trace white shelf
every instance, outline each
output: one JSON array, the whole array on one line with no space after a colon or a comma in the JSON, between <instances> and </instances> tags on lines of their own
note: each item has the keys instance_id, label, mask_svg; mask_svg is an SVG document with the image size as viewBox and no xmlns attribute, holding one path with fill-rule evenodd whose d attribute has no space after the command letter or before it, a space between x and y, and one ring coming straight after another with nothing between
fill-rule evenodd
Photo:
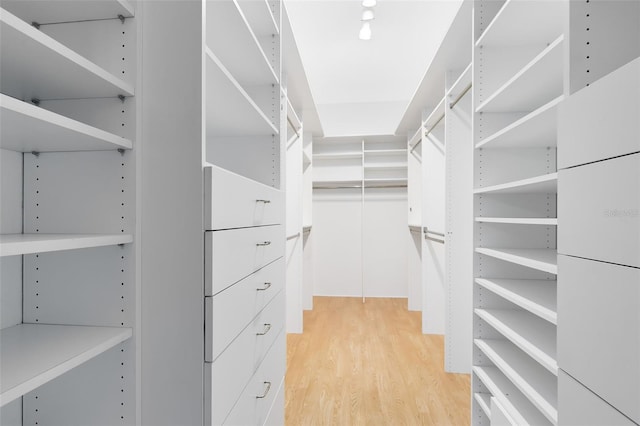
<instances>
[{"instance_id":1,"label":"white shelf","mask_svg":"<svg viewBox=\"0 0 640 426\"><path fill-rule=\"evenodd\" d=\"M504 409L508 411L517 425L532 425L539 426L551 424L536 407L532 405L526 397L502 374L498 368L489 366L474 366L473 371L476 375L489 390L496 399L503 405Z\"/></svg>"},{"instance_id":2,"label":"white shelf","mask_svg":"<svg viewBox=\"0 0 640 426\"><path fill-rule=\"evenodd\" d=\"M478 247L475 252L523 266L539 270L553 274L557 274L557 249L522 249L500 248L488 248Z\"/></svg>"},{"instance_id":3,"label":"white shelf","mask_svg":"<svg viewBox=\"0 0 640 426\"><path fill-rule=\"evenodd\" d=\"M374 164L366 164L365 162L364 168L366 169L377 170L403 170L407 168L407 163L398 163L392 162L394 163Z\"/></svg>"},{"instance_id":4,"label":"white shelf","mask_svg":"<svg viewBox=\"0 0 640 426\"><path fill-rule=\"evenodd\" d=\"M502 47L513 46L523 46L535 44L546 44L551 42L562 33L565 15L564 10L565 5L561 2L507 0L486 29L476 42L476 46L498 46Z\"/></svg>"},{"instance_id":5,"label":"white shelf","mask_svg":"<svg viewBox=\"0 0 640 426\"><path fill-rule=\"evenodd\" d=\"M279 79L277 74L246 19L234 1L208 1L207 6L207 28L206 45L225 66L234 79L247 90L251 86L260 86L278 84Z\"/></svg>"},{"instance_id":6,"label":"white shelf","mask_svg":"<svg viewBox=\"0 0 640 426\"><path fill-rule=\"evenodd\" d=\"M2 124L0 131L0 148L21 152L30 152L34 151L43 152L100 150L131 149L132 145L130 140L118 136L27 103L0 93L0 117Z\"/></svg>"},{"instance_id":7,"label":"white shelf","mask_svg":"<svg viewBox=\"0 0 640 426\"><path fill-rule=\"evenodd\" d=\"M337 152L333 153L313 153L313 160L330 160L351 159L357 159L362 158L362 152Z\"/></svg>"},{"instance_id":8,"label":"white shelf","mask_svg":"<svg viewBox=\"0 0 640 426\"><path fill-rule=\"evenodd\" d=\"M508 341L500 339L475 339L474 343L493 363L529 400L535 407L539 409L546 418L554 424L557 424L557 377L552 375L529 357Z\"/></svg>"},{"instance_id":9,"label":"white shelf","mask_svg":"<svg viewBox=\"0 0 640 426\"><path fill-rule=\"evenodd\" d=\"M557 281L553 280L509 279L498 279L476 278L476 283L490 291L498 295L533 314L553 324L557 324Z\"/></svg>"},{"instance_id":10,"label":"white shelf","mask_svg":"<svg viewBox=\"0 0 640 426\"><path fill-rule=\"evenodd\" d=\"M275 34L279 34L278 26L267 0L237 0L239 6L257 37L259 36Z\"/></svg>"},{"instance_id":11,"label":"white shelf","mask_svg":"<svg viewBox=\"0 0 640 426\"><path fill-rule=\"evenodd\" d=\"M380 149L376 150L364 150L364 154L369 156L370 155L406 155L407 151L406 149Z\"/></svg>"},{"instance_id":12,"label":"white shelf","mask_svg":"<svg viewBox=\"0 0 640 426\"><path fill-rule=\"evenodd\" d=\"M288 97L286 98L287 108L287 116L291 121L291 123L287 123L297 132L301 129L302 125L302 122L298 116L295 110Z\"/></svg>"},{"instance_id":13,"label":"white shelf","mask_svg":"<svg viewBox=\"0 0 640 426\"><path fill-rule=\"evenodd\" d=\"M476 112L506 112L531 111L537 108L562 94L563 74L563 43L564 37L560 36L530 62L476 108Z\"/></svg>"},{"instance_id":14,"label":"white shelf","mask_svg":"<svg viewBox=\"0 0 640 426\"><path fill-rule=\"evenodd\" d=\"M497 309L482 309L476 308L474 312L500 333L550 372L557 376L558 368L556 357L556 327L548 322L541 320L533 315L521 310Z\"/></svg>"},{"instance_id":15,"label":"white shelf","mask_svg":"<svg viewBox=\"0 0 640 426\"><path fill-rule=\"evenodd\" d=\"M557 193L557 172L553 173L543 175L502 184L494 185L488 187L480 188L474 190L474 194L495 193L517 193L521 194L526 193Z\"/></svg>"},{"instance_id":16,"label":"white shelf","mask_svg":"<svg viewBox=\"0 0 640 426\"><path fill-rule=\"evenodd\" d=\"M128 339L132 336L132 330L127 328L74 326L62 325L20 324L0 331L1 351L0 361L1 395L0 407L14 400L78 366Z\"/></svg>"},{"instance_id":17,"label":"white shelf","mask_svg":"<svg viewBox=\"0 0 640 426\"><path fill-rule=\"evenodd\" d=\"M407 178L365 178L364 181L365 187L374 185L375 186L386 186L407 185Z\"/></svg>"},{"instance_id":18,"label":"white shelf","mask_svg":"<svg viewBox=\"0 0 640 426\"><path fill-rule=\"evenodd\" d=\"M323 180L321 181L317 180L313 182L313 187L318 189L322 188L325 189L329 189L335 187L345 187L362 188L362 180Z\"/></svg>"},{"instance_id":19,"label":"white shelf","mask_svg":"<svg viewBox=\"0 0 640 426\"><path fill-rule=\"evenodd\" d=\"M3 0L2 7L26 22L36 22L42 24L82 21L114 18L115 19L120 15L126 18L134 17L134 9L131 3L127 0L97 0L87 1L67 0L45 1Z\"/></svg>"},{"instance_id":20,"label":"white shelf","mask_svg":"<svg viewBox=\"0 0 640 426\"><path fill-rule=\"evenodd\" d=\"M557 226L557 218L524 218L502 217L476 217L475 221L482 223L490 223L513 224L532 225L536 225Z\"/></svg>"},{"instance_id":21,"label":"white shelf","mask_svg":"<svg viewBox=\"0 0 640 426\"><path fill-rule=\"evenodd\" d=\"M88 248L131 243L133 240L133 236L126 234L2 234L0 237L0 257L9 256L48 252L78 249Z\"/></svg>"},{"instance_id":22,"label":"white shelf","mask_svg":"<svg viewBox=\"0 0 640 426\"><path fill-rule=\"evenodd\" d=\"M0 64L0 83L3 93L22 99L58 99L104 97L115 97L119 95L134 95L134 90L132 86L120 79L3 9L0 9L0 49L2 53L2 60Z\"/></svg>"},{"instance_id":23,"label":"white shelf","mask_svg":"<svg viewBox=\"0 0 640 426\"><path fill-rule=\"evenodd\" d=\"M559 96L551 101L483 140L476 145L476 148L523 148L546 147L557 147L557 106L564 98L564 96Z\"/></svg>"},{"instance_id":24,"label":"white shelf","mask_svg":"<svg viewBox=\"0 0 640 426\"><path fill-rule=\"evenodd\" d=\"M209 48L205 48L207 59L206 63L207 91L206 113L207 121L207 134L213 136L247 136L270 135L279 133L277 128L234 78ZM210 2L214 3L228 3L226 2Z\"/></svg>"},{"instance_id":25,"label":"white shelf","mask_svg":"<svg viewBox=\"0 0 640 426\"><path fill-rule=\"evenodd\" d=\"M478 404L485 414L489 419L490 421L491 415L491 399L492 395L491 394L481 393L474 393L474 398Z\"/></svg>"}]
</instances>

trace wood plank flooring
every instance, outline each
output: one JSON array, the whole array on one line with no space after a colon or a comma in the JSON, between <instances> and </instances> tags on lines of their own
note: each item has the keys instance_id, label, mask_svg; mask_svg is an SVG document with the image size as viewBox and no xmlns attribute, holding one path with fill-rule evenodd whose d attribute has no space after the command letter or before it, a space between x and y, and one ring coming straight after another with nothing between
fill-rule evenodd
<instances>
[{"instance_id":1,"label":"wood plank flooring","mask_svg":"<svg viewBox=\"0 0 640 426\"><path fill-rule=\"evenodd\" d=\"M445 373L443 369L443 336L421 334L421 313L407 311L407 299L368 299L364 305L359 298L314 297L314 311L304 312L304 334L287 336L286 425L335 425L339 426L362 425L468 425L470 421L470 375Z\"/></svg>"}]
</instances>

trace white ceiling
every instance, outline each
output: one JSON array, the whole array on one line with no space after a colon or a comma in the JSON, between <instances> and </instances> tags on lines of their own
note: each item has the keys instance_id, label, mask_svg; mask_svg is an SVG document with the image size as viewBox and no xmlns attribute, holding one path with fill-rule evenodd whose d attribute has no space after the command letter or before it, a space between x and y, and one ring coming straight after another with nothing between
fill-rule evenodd
<instances>
[{"instance_id":1,"label":"white ceiling","mask_svg":"<svg viewBox=\"0 0 640 426\"><path fill-rule=\"evenodd\" d=\"M361 0L285 0L285 5L325 135L332 136L393 134L405 110L463 0L379 0L375 9L375 19L372 23L372 39L368 41L359 40L358 35L361 25Z\"/></svg>"}]
</instances>

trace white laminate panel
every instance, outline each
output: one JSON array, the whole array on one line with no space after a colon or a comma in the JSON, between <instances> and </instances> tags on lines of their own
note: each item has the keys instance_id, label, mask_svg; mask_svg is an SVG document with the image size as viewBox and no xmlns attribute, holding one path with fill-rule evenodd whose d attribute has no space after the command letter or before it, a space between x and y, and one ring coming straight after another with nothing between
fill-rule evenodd
<instances>
[{"instance_id":1,"label":"white laminate panel","mask_svg":"<svg viewBox=\"0 0 640 426\"><path fill-rule=\"evenodd\" d=\"M280 292L254 320L242 332L214 362L205 359L205 418L209 419L204 424L221 424L227 416L265 357L280 331L284 327L285 297L284 292ZM266 333L261 335L257 333Z\"/></svg>"},{"instance_id":2,"label":"white laminate panel","mask_svg":"<svg viewBox=\"0 0 640 426\"><path fill-rule=\"evenodd\" d=\"M284 378L286 353L286 333L283 331L270 349L268 354L255 374L251 379L231 412L223 423L229 425L263 425L270 414L270 419L274 419L279 416L284 417L284 405L271 408L278 392L285 393L280 388Z\"/></svg>"},{"instance_id":3,"label":"white laminate panel","mask_svg":"<svg viewBox=\"0 0 640 426\"><path fill-rule=\"evenodd\" d=\"M282 223L283 207L283 192L279 190L216 166L205 166L204 171L205 199L205 230L215 230L278 224Z\"/></svg>"},{"instance_id":4,"label":"white laminate panel","mask_svg":"<svg viewBox=\"0 0 640 426\"><path fill-rule=\"evenodd\" d=\"M602 399L568 375L564 372L560 370L559 377L559 419L558 424L565 426L634 426L635 424Z\"/></svg>"},{"instance_id":5,"label":"white laminate panel","mask_svg":"<svg viewBox=\"0 0 640 426\"><path fill-rule=\"evenodd\" d=\"M207 360L215 360L231 342L280 291L284 286L284 272L283 259L279 259L214 296L206 297L205 306L206 332L211 342L205 346Z\"/></svg>"},{"instance_id":6,"label":"white laminate panel","mask_svg":"<svg viewBox=\"0 0 640 426\"><path fill-rule=\"evenodd\" d=\"M504 408L495 397L491 397L491 402L490 409L491 417L490 426L515 426L516 424L511 417Z\"/></svg>"},{"instance_id":7,"label":"white laminate panel","mask_svg":"<svg viewBox=\"0 0 640 426\"><path fill-rule=\"evenodd\" d=\"M632 266L640 267L640 153L559 171L558 214L558 253Z\"/></svg>"},{"instance_id":8,"label":"white laminate panel","mask_svg":"<svg viewBox=\"0 0 640 426\"><path fill-rule=\"evenodd\" d=\"M561 169L591 162L640 151L640 79L640 57L572 95L559 106L558 135L558 168Z\"/></svg>"},{"instance_id":9,"label":"white laminate panel","mask_svg":"<svg viewBox=\"0 0 640 426\"><path fill-rule=\"evenodd\" d=\"M635 421L640 423L640 343L640 269L626 267L565 256L559 256L558 294L558 366Z\"/></svg>"},{"instance_id":10,"label":"white laminate panel","mask_svg":"<svg viewBox=\"0 0 640 426\"><path fill-rule=\"evenodd\" d=\"M209 296L214 295L265 266L283 255L285 239L281 225L205 232L205 295Z\"/></svg>"}]
</instances>

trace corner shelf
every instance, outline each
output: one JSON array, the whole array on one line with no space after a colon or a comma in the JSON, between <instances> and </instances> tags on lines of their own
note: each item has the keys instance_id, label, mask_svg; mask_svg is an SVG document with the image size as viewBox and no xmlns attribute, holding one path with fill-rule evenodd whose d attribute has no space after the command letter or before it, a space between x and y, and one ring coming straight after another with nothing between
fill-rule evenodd
<instances>
[{"instance_id":1,"label":"corner shelf","mask_svg":"<svg viewBox=\"0 0 640 426\"><path fill-rule=\"evenodd\" d=\"M250 86L270 85L279 83L278 75L272 66L257 38L236 2L232 1L211 1L207 4L207 19L208 23L206 41L207 48L223 63L236 81L246 89ZM233 39L233 43L228 42Z\"/></svg>"},{"instance_id":2,"label":"corner shelf","mask_svg":"<svg viewBox=\"0 0 640 426\"><path fill-rule=\"evenodd\" d=\"M132 141L33 105L2 94L0 94L0 112L2 119L2 127L0 135L0 148L21 152L49 152L103 150L132 149Z\"/></svg>"},{"instance_id":3,"label":"corner shelf","mask_svg":"<svg viewBox=\"0 0 640 426\"><path fill-rule=\"evenodd\" d=\"M206 66L207 90L206 125L208 134L219 136L247 136L270 135L279 133L277 128L240 85L209 48L205 48L207 59Z\"/></svg>"},{"instance_id":4,"label":"corner shelf","mask_svg":"<svg viewBox=\"0 0 640 426\"><path fill-rule=\"evenodd\" d=\"M558 222L557 218L523 218L501 217L476 217L474 221L481 223L492 223L511 224L534 225L557 226Z\"/></svg>"},{"instance_id":5,"label":"corner shelf","mask_svg":"<svg viewBox=\"0 0 640 426\"><path fill-rule=\"evenodd\" d=\"M135 93L131 85L116 77L90 61L3 9L0 9L0 47L3 57L0 72L1 77L0 82L4 93L23 99L37 98L42 100L99 97L116 97L120 95L131 96Z\"/></svg>"},{"instance_id":6,"label":"corner shelf","mask_svg":"<svg viewBox=\"0 0 640 426\"><path fill-rule=\"evenodd\" d=\"M553 274L557 274L557 249L523 249L491 248L477 247L475 252L519 265L546 272Z\"/></svg>"},{"instance_id":7,"label":"corner shelf","mask_svg":"<svg viewBox=\"0 0 640 426\"><path fill-rule=\"evenodd\" d=\"M2 378L0 407L14 400L95 357L132 337L132 329L128 328L33 324L20 324L0 331L1 350L0 363L0 374Z\"/></svg>"},{"instance_id":8,"label":"corner shelf","mask_svg":"<svg viewBox=\"0 0 640 426\"><path fill-rule=\"evenodd\" d=\"M476 148L522 148L545 147L555 147L557 144L556 138L557 126L557 107L564 98L564 96L559 96L551 101L488 137L476 145Z\"/></svg>"},{"instance_id":9,"label":"corner shelf","mask_svg":"<svg viewBox=\"0 0 640 426\"><path fill-rule=\"evenodd\" d=\"M557 424L557 378L551 374L507 340L497 339L474 339L475 344L491 361L522 393L535 407L539 409L546 418L554 424Z\"/></svg>"},{"instance_id":10,"label":"corner shelf","mask_svg":"<svg viewBox=\"0 0 640 426\"><path fill-rule=\"evenodd\" d=\"M26 22L38 22L40 25L54 23L83 21L116 18L120 15L126 18L133 17L135 12L132 4L127 0L112 0L102 1L80 2L74 1L72 8L61 7L60 2L43 1L3 0L3 8Z\"/></svg>"},{"instance_id":11,"label":"corner shelf","mask_svg":"<svg viewBox=\"0 0 640 426\"><path fill-rule=\"evenodd\" d=\"M563 52L562 48L564 37L561 35L525 66L477 107L476 112L497 112L520 111L531 111L541 105L562 94L563 72Z\"/></svg>"},{"instance_id":12,"label":"corner shelf","mask_svg":"<svg viewBox=\"0 0 640 426\"><path fill-rule=\"evenodd\" d=\"M475 282L479 285L510 302L547 321L555 325L557 324L557 299L556 295L557 287L557 282L553 280L511 279L500 279L476 278Z\"/></svg>"},{"instance_id":13,"label":"corner shelf","mask_svg":"<svg viewBox=\"0 0 640 426\"><path fill-rule=\"evenodd\" d=\"M551 424L545 416L534 406L530 402L500 371L497 367L487 366L473 366L473 372L489 390L492 394L504 407L514 419L516 424L525 425L534 425L539 426Z\"/></svg>"},{"instance_id":14,"label":"corner shelf","mask_svg":"<svg viewBox=\"0 0 640 426\"><path fill-rule=\"evenodd\" d=\"M482 309L476 308L474 311L477 316L482 319L534 360L554 375L558 375L558 367L556 359L556 327L549 323L521 310L503 309Z\"/></svg>"},{"instance_id":15,"label":"corner shelf","mask_svg":"<svg viewBox=\"0 0 640 426\"><path fill-rule=\"evenodd\" d=\"M487 187L475 189L473 194L500 193L522 194L525 193L557 193L557 172L552 173L502 184L494 185Z\"/></svg>"},{"instance_id":16,"label":"corner shelf","mask_svg":"<svg viewBox=\"0 0 640 426\"><path fill-rule=\"evenodd\" d=\"M133 236L126 234L2 234L0 237L0 257L18 255L78 249L107 246L112 245L127 244L133 242Z\"/></svg>"}]
</instances>

